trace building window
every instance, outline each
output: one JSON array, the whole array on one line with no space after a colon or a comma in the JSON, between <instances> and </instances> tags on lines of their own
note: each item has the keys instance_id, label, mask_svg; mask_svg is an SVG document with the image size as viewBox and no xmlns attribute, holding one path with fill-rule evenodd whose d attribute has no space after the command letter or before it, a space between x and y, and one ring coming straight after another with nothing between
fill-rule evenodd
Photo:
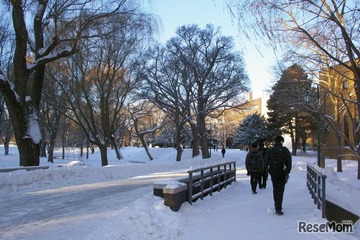
<instances>
[{"instance_id":1,"label":"building window","mask_svg":"<svg viewBox=\"0 0 360 240\"><path fill-rule=\"evenodd\" d=\"M344 80L342 86L343 84L343 89L348 89L349 85L348 87L348 80Z\"/></svg>"}]
</instances>

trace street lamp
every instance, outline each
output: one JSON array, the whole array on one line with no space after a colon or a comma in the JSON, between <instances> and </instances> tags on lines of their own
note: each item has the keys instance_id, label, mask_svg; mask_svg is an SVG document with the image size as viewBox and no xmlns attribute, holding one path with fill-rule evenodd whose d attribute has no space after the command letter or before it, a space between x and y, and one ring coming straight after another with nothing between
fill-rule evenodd
<instances>
[{"instance_id":1,"label":"street lamp","mask_svg":"<svg viewBox=\"0 0 360 240\"><path fill-rule=\"evenodd\" d=\"M321 150L320 147L320 92L319 85L317 85L316 93L317 103L317 164L319 167L323 167L321 166L320 155ZM305 93L304 97L304 101L307 103L310 103L312 99L312 96L310 91L309 90Z\"/></svg>"}]
</instances>

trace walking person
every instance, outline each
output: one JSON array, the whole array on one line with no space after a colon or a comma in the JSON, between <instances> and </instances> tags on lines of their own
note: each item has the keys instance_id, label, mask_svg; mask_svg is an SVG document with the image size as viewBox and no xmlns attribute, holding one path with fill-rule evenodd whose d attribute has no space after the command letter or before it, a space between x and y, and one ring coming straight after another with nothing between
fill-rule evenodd
<instances>
[{"instance_id":1,"label":"walking person","mask_svg":"<svg viewBox=\"0 0 360 240\"><path fill-rule=\"evenodd\" d=\"M245 164L248 177L250 174L250 183L252 191L253 194L257 194L256 189L259 179L259 177L261 173L264 166L264 162L261 154L258 150L256 141L255 143L252 143L249 152L246 157Z\"/></svg>"},{"instance_id":2,"label":"walking person","mask_svg":"<svg viewBox=\"0 0 360 240\"><path fill-rule=\"evenodd\" d=\"M274 146L267 150L265 158L265 162L267 162L269 167L269 173L270 173L273 186L273 196L276 214L279 215L283 215L282 208L283 196L287 179L292 167L292 157L288 148L283 146L284 138L281 136L276 136L274 140L275 141Z\"/></svg>"},{"instance_id":3,"label":"walking person","mask_svg":"<svg viewBox=\"0 0 360 240\"><path fill-rule=\"evenodd\" d=\"M261 154L264 160L264 167L262 173L260 174L259 181L259 188L261 189L265 189L267 184L268 174L268 164L265 159L267 148L266 149L263 142L262 142L260 143L259 144L259 151Z\"/></svg>"},{"instance_id":4,"label":"walking person","mask_svg":"<svg viewBox=\"0 0 360 240\"><path fill-rule=\"evenodd\" d=\"M224 158L226 150L225 149L223 145L221 152L222 154L223 159Z\"/></svg>"}]
</instances>

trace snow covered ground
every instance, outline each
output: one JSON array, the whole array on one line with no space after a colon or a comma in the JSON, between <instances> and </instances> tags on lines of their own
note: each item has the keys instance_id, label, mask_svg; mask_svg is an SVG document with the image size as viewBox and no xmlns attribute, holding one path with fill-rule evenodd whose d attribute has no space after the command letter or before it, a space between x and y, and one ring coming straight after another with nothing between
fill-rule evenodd
<instances>
[{"instance_id":1,"label":"snow covered ground","mask_svg":"<svg viewBox=\"0 0 360 240\"><path fill-rule=\"evenodd\" d=\"M322 224L326 222L321 217L321 213L313 202L306 187L306 164L316 162L315 155L293 157L293 169L285 191L283 207L284 215L279 217L273 213L272 185L269 179L267 189L258 189L258 194L253 195L250 189L249 179L244 168L245 151L228 149L223 160L220 151L212 151L212 159L191 158L191 150L184 150L182 162L175 162L175 150L171 148L164 149L154 148L150 150L155 160L149 161L143 148L126 147L121 150L125 159L120 161L115 159L113 151L109 151L109 167L101 167L98 151L87 159L80 159L76 151L68 151L66 160L56 159L54 164L47 163L45 159L41 159L41 166L49 165L49 170L19 171L0 173L0 211L7 214L0 214L0 239L6 240L21 239L36 239L57 240L61 239L110 240L117 239L121 240L170 239L182 240L203 239L228 239L276 239L280 238L295 239L360 239L360 229L359 220L355 225L355 233L299 233L299 222L305 222L309 224ZM233 160L237 160L237 181L221 191L196 202L191 205L184 203L178 212L173 212L163 204L163 199L153 195L151 183L159 179L173 179L192 168ZM360 181L356 179L357 163L353 161L344 161L344 173L335 173L332 168L336 166L335 160L327 160L327 197L333 201L360 215ZM9 156L5 156L0 148L0 168L18 167L18 150L12 146ZM81 199L84 192L91 190L98 194L100 200L89 203L87 208L76 205L82 202L86 205L86 199ZM106 196L106 190L121 186L133 185L129 190L117 195ZM41 209L45 209L44 204L60 205L56 213L41 213ZM17 211L25 201L32 201L38 198L38 204L32 205L32 209ZM68 200L65 192L75 192L76 198ZM73 208L65 208L59 204L67 200ZM12 216L12 212L18 216L24 216L23 221L12 222L17 216ZM52 218L47 220L41 219L42 214ZM31 217L27 211L39 212ZM50 200L45 202L45 196L54 196ZM145 185L135 186L134 181Z\"/></svg>"}]
</instances>

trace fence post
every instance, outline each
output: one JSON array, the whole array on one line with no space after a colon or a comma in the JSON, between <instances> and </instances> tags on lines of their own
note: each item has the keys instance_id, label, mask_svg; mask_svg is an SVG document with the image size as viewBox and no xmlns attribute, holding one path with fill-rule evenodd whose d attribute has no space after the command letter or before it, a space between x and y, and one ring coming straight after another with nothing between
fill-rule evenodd
<instances>
[{"instance_id":1,"label":"fence post","mask_svg":"<svg viewBox=\"0 0 360 240\"><path fill-rule=\"evenodd\" d=\"M326 218L326 187L325 182L326 184L326 178L327 176L323 174L322 175L322 218Z\"/></svg>"},{"instance_id":2,"label":"fence post","mask_svg":"<svg viewBox=\"0 0 360 240\"><path fill-rule=\"evenodd\" d=\"M212 196L213 190L213 180L214 182L213 175L213 169L211 166L210 171L210 179L211 177L210 184L210 196Z\"/></svg>"},{"instance_id":3,"label":"fence post","mask_svg":"<svg viewBox=\"0 0 360 240\"><path fill-rule=\"evenodd\" d=\"M234 178L234 182L236 182L236 162L233 162L234 172L234 177L233 175Z\"/></svg>"},{"instance_id":4,"label":"fence post","mask_svg":"<svg viewBox=\"0 0 360 240\"><path fill-rule=\"evenodd\" d=\"M188 201L190 204L191 206L192 204L192 194L193 182L193 178L192 180L193 173L189 171L188 174L189 172L189 181L188 185L189 183L188 196Z\"/></svg>"},{"instance_id":5,"label":"fence post","mask_svg":"<svg viewBox=\"0 0 360 240\"><path fill-rule=\"evenodd\" d=\"M201 198L203 201L204 189L204 170L201 170L201 182L200 186Z\"/></svg>"},{"instance_id":6,"label":"fence post","mask_svg":"<svg viewBox=\"0 0 360 240\"><path fill-rule=\"evenodd\" d=\"M225 185L224 183L224 188L226 188L228 184L227 181L227 166L228 165L224 164L224 181Z\"/></svg>"}]
</instances>

